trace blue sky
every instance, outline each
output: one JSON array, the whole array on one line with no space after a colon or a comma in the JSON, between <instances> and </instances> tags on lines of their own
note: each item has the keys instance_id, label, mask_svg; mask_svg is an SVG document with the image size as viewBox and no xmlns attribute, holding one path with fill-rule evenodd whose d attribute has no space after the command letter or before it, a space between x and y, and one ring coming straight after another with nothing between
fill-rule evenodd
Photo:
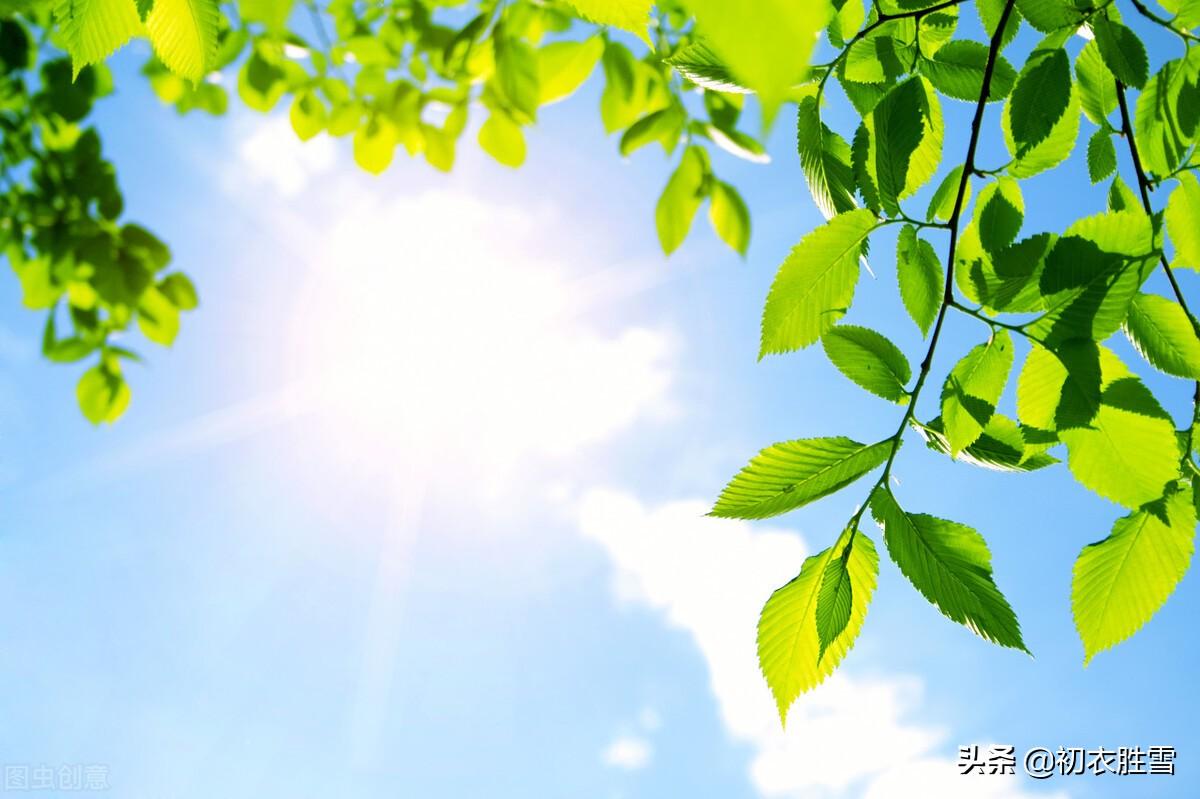
<instances>
[{"instance_id":1,"label":"blue sky","mask_svg":"<svg viewBox=\"0 0 1200 799\"><path fill-rule=\"evenodd\" d=\"M1019 477L954 464L909 440L896 471L903 505L976 526L991 543L997 580L1018 613L1035 660L988 644L939 616L886 560L864 632L835 678L797 704L785 735L753 664L753 621L766 596L836 535L867 487L859 485L791 515L758 525L702 519L706 504L751 454L772 441L840 433L866 442L891 434L900 411L848 384L816 349L756 363L759 311L776 264L819 217L804 188L787 118L775 128L768 167L716 157L717 174L741 187L754 213L754 242L744 263L721 245L700 218L686 246L668 261L659 254L651 216L668 164L649 149L622 163L595 116L599 81L545 113L530 137L530 163L513 173L464 145L453 176L401 159L379 180L353 169L346 141L294 144L283 117L176 118L136 77L137 52L118 58L120 92L97 112L107 152L119 168L130 216L163 235L203 296L171 352L148 348L128 416L112 429L92 430L74 407L75 371L36 358L41 318L20 309L16 280L0 281L0 506L0 642L0 764L106 764L115 796L867 797L1194 796L1198 789L1191 616L1200 598L1190 576L1146 630L1085 668L1068 607L1070 568L1080 547L1103 536L1122 511L1078 487L1064 467ZM1045 782L957 777L956 746L996 742L1018 747L1176 745L1180 756L1175 778L1072 777ZM880 235L849 320L887 332L916 362L925 348L896 298L891 240ZM1027 233L1057 229L1104 206L1078 158L1027 185ZM977 321L952 317L935 368L938 377L987 332ZM1114 346L1181 419L1189 390L1156 376L1119 340ZM963 123L970 107L947 106L948 126ZM946 159L959 158L966 141L948 138ZM985 146L985 166L1002 159L995 140Z\"/></svg>"}]
</instances>

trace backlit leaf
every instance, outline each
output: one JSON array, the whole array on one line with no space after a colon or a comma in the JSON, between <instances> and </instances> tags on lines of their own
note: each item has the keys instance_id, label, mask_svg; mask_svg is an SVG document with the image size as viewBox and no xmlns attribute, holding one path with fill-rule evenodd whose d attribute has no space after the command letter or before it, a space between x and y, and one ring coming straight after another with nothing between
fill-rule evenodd
<instances>
[{"instance_id":1,"label":"backlit leaf","mask_svg":"<svg viewBox=\"0 0 1200 799\"><path fill-rule=\"evenodd\" d=\"M945 290L942 264L931 244L918 237L915 228L907 224L901 231L897 246L897 273L900 293L904 306L923 334L927 334L939 310Z\"/></svg>"},{"instance_id":2,"label":"backlit leaf","mask_svg":"<svg viewBox=\"0 0 1200 799\"><path fill-rule=\"evenodd\" d=\"M1124 326L1130 340L1147 361L1165 373L1200 381L1200 341L1186 313L1179 304L1162 296L1150 294L1139 294L1132 300Z\"/></svg>"},{"instance_id":3,"label":"backlit leaf","mask_svg":"<svg viewBox=\"0 0 1200 799\"><path fill-rule=\"evenodd\" d=\"M775 444L762 450L724 488L710 515L728 518L757 519L772 517L800 507L843 488L884 463L890 454L893 442L889 439L872 445L865 445L844 437L797 440Z\"/></svg>"},{"instance_id":4,"label":"backlit leaf","mask_svg":"<svg viewBox=\"0 0 1200 799\"><path fill-rule=\"evenodd\" d=\"M1006 330L1001 329L994 332L989 341L976 346L951 370L943 386L941 398L943 419L947 438L953 457L979 438L995 410L1013 363L1012 341Z\"/></svg>"},{"instance_id":5,"label":"backlit leaf","mask_svg":"<svg viewBox=\"0 0 1200 799\"><path fill-rule=\"evenodd\" d=\"M876 226L875 214L865 208L838 215L805 236L780 267L772 285L764 307L760 356L803 348L814 343L843 316L852 301L859 270L858 263L868 236Z\"/></svg>"},{"instance_id":6,"label":"backlit leaf","mask_svg":"<svg viewBox=\"0 0 1200 799\"><path fill-rule=\"evenodd\" d=\"M911 378L911 368L906 358L896 345L882 335L868 328L849 325L839 325L822 335L822 344L829 359L845 376L863 388L885 399L896 402L908 396L905 387Z\"/></svg>"}]
</instances>

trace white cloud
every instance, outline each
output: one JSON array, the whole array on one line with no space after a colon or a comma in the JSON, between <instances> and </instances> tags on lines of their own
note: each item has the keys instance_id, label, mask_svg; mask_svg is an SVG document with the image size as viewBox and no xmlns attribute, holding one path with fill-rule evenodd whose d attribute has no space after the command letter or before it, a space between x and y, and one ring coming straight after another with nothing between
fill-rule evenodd
<instances>
[{"instance_id":1,"label":"white cloud","mask_svg":"<svg viewBox=\"0 0 1200 799\"><path fill-rule=\"evenodd\" d=\"M252 129L239 136L239 168L237 173L227 176L235 181L241 178L243 170L254 180L268 183L281 195L288 197L297 195L312 178L332 169L336 158L336 145L330 137L322 135L305 142L300 141L291 127L289 119L286 115L275 115L253 125Z\"/></svg>"},{"instance_id":2,"label":"white cloud","mask_svg":"<svg viewBox=\"0 0 1200 799\"><path fill-rule=\"evenodd\" d=\"M295 317L293 368L320 387L342 434L363 428L346 443L361 448L364 439L385 445L389 459L399 452L417 452L425 460L452 459L456 469L470 464L490 476L510 474L514 464L529 458L577 458L580 448L602 442L640 419L671 414L674 338L669 331L620 321L620 308L598 299L589 289L601 268L578 256L570 265L542 254L569 252L554 242L554 213L492 205L458 192L433 191L384 202L368 199L348 208L316 238Z\"/></svg>"},{"instance_id":3,"label":"white cloud","mask_svg":"<svg viewBox=\"0 0 1200 799\"><path fill-rule=\"evenodd\" d=\"M771 591L795 575L807 551L799 536L778 530L754 530L746 523L706 518L707 504L691 500L647 508L625 493L597 490L585 495L580 514L582 534L602 545L615 566L614 589L619 602L661 612L670 624L691 634L707 663L722 722L733 737L754 747L749 776L762 796L850 796L883 799L912 796L993 799L1018 799L1029 796L1014 778L990 777L971 782L959 776L954 762L936 753L946 742L946 731L907 719L920 700L923 683L915 677L862 678L839 672L792 707L786 732L781 729L773 701L756 665L755 627L759 611Z\"/></svg>"},{"instance_id":4,"label":"white cloud","mask_svg":"<svg viewBox=\"0 0 1200 799\"><path fill-rule=\"evenodd\" d=\"M617 736L605 749L602 754L602 760L607 766L629 771L644 769L650 762L653 754L653 749L649 741L643 738L632 736Z\"/></svg>"}]
</instances>

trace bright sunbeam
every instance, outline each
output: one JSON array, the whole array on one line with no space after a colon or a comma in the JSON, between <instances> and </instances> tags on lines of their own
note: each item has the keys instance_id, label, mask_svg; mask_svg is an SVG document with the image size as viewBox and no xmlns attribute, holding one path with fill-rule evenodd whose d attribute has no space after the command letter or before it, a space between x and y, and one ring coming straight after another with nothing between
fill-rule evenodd
<instances>
[{"instance_id":1,"label":"bright sunbeam","mask_svg":"<svg viewBox=\"0 0 1200 799\"><path fill-rule=\"evenodd\" d=\"M613 325L620 309L598 306L580 277L596 267L585 263L571 269L544 259L542 252L571 252L548 239L551 220L446 192L436 192L347 213L336 223L313 258L297 317L295 362L303 377L312 383L344 447L385 451L392 458L404 450L426 462L468 463L495 477L527 456L563 456L618 431L655 405L661 407L669 386L669 336L642 327Z\"/></svg>"}]
</instances>

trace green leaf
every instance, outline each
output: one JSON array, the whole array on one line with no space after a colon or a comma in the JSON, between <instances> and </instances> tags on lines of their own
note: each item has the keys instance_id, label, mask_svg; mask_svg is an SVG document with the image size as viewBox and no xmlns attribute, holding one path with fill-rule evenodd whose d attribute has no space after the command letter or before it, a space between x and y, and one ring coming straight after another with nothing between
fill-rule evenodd
<instances>
[{"instance_id":1,"label":"green leaf","mask_svg":"<svg viewBox=\"0 0 1200 799\"><path fill-rule=\"evenodd\" d=\"M1184 132L1179 117L1181 92L1187 81L1186 70L1183 63L1177 60L1165 63L1148 82L1138 97L1134 117L1135 140L1145 169L1154 174L1161 175L1169 174L1179 166L1190 143L1190 137Z\"/></svg>"},{"instance_id":2,"label":"green leaf","mask_svg":"<svg viewBox=\"0 0 1200 799\"><path fill-rule=\"evenodd\" d=\"M312 138L324 130L328 114L323 103L313 91L303 91L296 94L290 110L289 116L293 129L301 141L306 141Z\"/></svg>"},{"instance_id":3,"label":"green leaf","mask_svg":"<svg viewBox=\"0 0 1200 799\"><path fill-rule=\"evenodd\" d=\"M1018 78L1010 100L1005 110L1018 154L1029 149L1047 138L1056 124L1068 111L1071 92L1071 77L1069 61L1065 50L1059 48L1049 51L1038 51L1032 56Z\"/></svg>"},{"instance_id":4,"label":"green leaf","mask_svg":"<svg viewBox=\"0 0 1200 799\"><path fill-rule=\"evenodd\" d=\"M1125 318L1129 305L1156 260L1149 217L1139 211L1121 211L1087 217L1071 225L1050 251L1040 281L1040 289L1048 312L1030 325L1029 332L1051 343L1081 337L1102 341L1117 330Z\"/></svg>"},{"instance_id":5,"label":"green leaf","mask_svg":"<svg viewBox=\"0 0 1200 799\"><path fill-rule=\"evenodd\" d=\"M102 365L91 368L84 373L77 385L76 393L78 403L83 414L92 424L112 423L119 419L128 406L131 396L130 389L120 374L109 370Z\"/></svg>"},{"instance_id":6,"label":"green leaf","mask_svg":"<svg viewBox=\"0 0 1200 799\"><path fill-rule=\"evenodd\" d=\"M849 145L821 121L818 100L809 96L801 102L798 109L797 140L802 169L814 201L827 219L855 208L854 190L855 186Z\"/></svg>"},{"instance_id":7,"label":"green leaf","mask_svg":"<svg viewBox=\"0 0 1200 799\"><path fill-rule=\"evenodd\" d=\"M934 192L929 204L926 217L927 221L948 221L952 215L957 198L958 187L962 179L963 166L959 165L950 170ZM971 198L971 182L969 176L964 191L963 206L965 207Z\"/></svg>"},{"instance_id":8,"label":"green leaf","mask_svg":"<svg viewBox=\"0 0 1200 799\"><path fill-rule=\"evenodd\" d=\"M172 72L198 83L212 68L216 54L220 15L216 0L155 0L153 7L147 16L145 25L156 55Z\"/></svg>"},{"instance_id":9,"label":"green leaf","mask_svg":"<svg viewBox=\"0 0 1200 799\"><path fill-rule=\"evenodd\" d=\"M1091 41L1084 46L1076 60L1076 75L1083 111L1091 122L1103 128L1108 125L1107 118L1117 107L1118 103L1115 86L1115 78L1103 61L1097 42Z\"/></svg>"},{"instance_id":10,"label":"green leaf","mask_svg":"<svg viewBox=\"0 0 1200 799\"><path fill-rule=\"evenodd\" d=\"M1101 182L1115 172L1117 167L1116 154L1109 129L1100 128L1090 138L1087 151L1087 161L1090 180L1094 184Z\"/></svg>"},{"instance_id":11,"label":"green leaf","mask_svg":"<svg viewBox=\"0 0 1200 799\"><path fill-rule=\"evenodd\" d=\"M1015 614L993 580L990 553L983 537L971 527L924 514L911 514L904 511L886 486L873 492L870 502L872 515L884 532L886 545L893 560L918 591L948 618L964 625L985 639L1001 645L1027 652Z\"/></svg>"},{"instance_id":12,"label":"green leaf","mask_svg":"<svg viewBox=\"0 0 1200 799\"><path fill-rule=\"evenodd\" d=\"M599 36L594 36L582 41L557 41L541 47L537 52L537 68L540 105L546 105L569 97L589 78L604 51L604 40Z\"/></svg>"},{"instance_id":13,"label":"green leaf","mask_svg":"<svg viewBox=\"0 0 1200 799\"><path fill-rule=\"evenodd\" d=\"M1024 201L1018 182L1011 177L1001 177L989 184L980 192L976 206L975 223L977 227L981 246L993 256L1013 243L1022 226L1024 217Z\"/></svg>"},{"instance_id":14,"label":"green leaf","mask_svg":"<svg viewBox=\"0 0 1200 799\"><path fill-rule=\"evenodd\" d=\"M1138 294L1131 303L1123 328L1137 350L1149 363L1166 373L1194 380L1200 380L1200 341L1186 313L1179 304L1159 295Z\"/></svg>"},{"instance_id":15,"label":"green leaf","mask_svg":"<svg viewBox=\"0 0 1200 799\"><path fill-rule=\"evenodd\" d=\"M664 253L669 254L681 245L690 229L694 217L704 197L703 190L708 169L704 151L695 145L685 150L679 166L669 179L657 203L655 217L659 239Z\"/></svg>"},{"instance_id":16,"label":"green leaf","mask_svg":"<svg viewBox=\"0 0 1200 799\"><path fill-rule=\"evenodd\" d=\"M703 88L726 93L751 93L750 89L737 82L727 66L716 54L704 39L697 38L663 61L668 64L693 83Z\"/></svg>"},{"instance_id":17,"label":"green leaf","mask_svg":"<svg viewBox=\"0 0 1200 799\"><path fill-rule=\"evenodd\" d=\"M848 561L852 554L853 542L843 549L841 553L829 558L822 576L818 594L815 615L819 643L818 662L824 655L827 648L845 629L850 622L853 606L853 588Z\"/></svg>"},{"instance_id":18,"label":"green leaf","mask_svg":"<svg viewBox=\"0 0 1200 799\"><path fill-rule=\"evenodd\" d=\"M1134 211L1141 212L1143 207L1139 199L1125 183L1118 174L1113 180L1108 191L1108 209L1113 212L1126 211Z\"/></svg>"},{"instance_id":19,"label":"green leaf","mask_svg":"<svg viewBox=\"0 0 1200 799\"><path fill-rule=\"evenodd\" d=\"M1025 435L1019 425L1007 417L997 413L992 415L979 438L957 455L960 461L992 470L1008 472L1026 472L1038 470L1058 463L1057 459L1042 452L1038 448L1025 441ZM912 423L925 440L929 448L946 455L952 455L941 416L924 425Z\"/></svg>"},{"instance_id":20,"label":"green leaf","mask_svg":"<svg viewBox=\"0 0 1200 799\"><path fill-rule=\"evenodd\" d=\"M732 249L744 256L749 246L751 220L749 211L741 197L733 186L717 180L713 185L710 200L709 218L713 228L720 238Z\"/></svg>"},{"instance_id":21,"label":"green leaf","mask_svg":"<svg viewBox=\"0 0 1200 799\"><path fill-rule=\"evenodd\" d=\"M1184 172L1178 176L1179 184L1172 192L1168 200L1165 215L1166 225L1174 250L1173 266L1200 270L1200 182L1191 172Z\"/></svg>"},{"instance_id":22,"label":"green leaf","mask_svg":"<svg viewBox=\"0 0 1200 799\"><path fill-rule=\"evenodd\" d=\"M868 391L890 401L898 402L907 397L908 393L905 387L911 378L911 368L906 358L899 348L888 339L874 330L853 325L841 325L833 328L822 336L822 343L828 358L846 377Z\"/></svg>"},{"instance_id":23,"label":"green leaf","mask_svg":"<svg viewBox=\"0 0 1200 799\"><path fill-rule=\"evenodd\" d=\"M1016 6L1023 16L1036 29L1044 33L1048 33L1064 28L1077 27L1082 19L1080 12L1069 0L1017 0Z\"/></svg>"},{"instance_id":24,"label":"green leaf","mask_svg":"<svg viewBox=\"0 0 1200 799\"><path fill-rule=\"evenodd\" d=\"M653 112L641 118L627 129L620 139L619 150L623 156L627 156L644 146L653 142L659 142L668 153L673 151L679 142L686 119L685 115L678 106L673 105Z\"/></svg>"},{"instance_id":25,"label":"green leaf","mask_svg":"<svg viewBox=\"0 0 1200 799\"><path fill-rule=\"evenodd\" d=\"M198 295L192 282L185 274L177 272L165 277L158 286L159 291L179 309L184 311L193 310L199 305Z\"/></svg>"},{"instance_id":26,"label":"green leaf","mask_svg":"<svg viewBox=\"0 0 1200 799\"><path fill-rule=\"evenodd\" d=\"M785 0L761 0L753 4L731 3L726 0L687 0L686 4L694 14L698 30L722 62L727 64L739 83L759 93L765 120L771 120L790 89L805 78L818 37L832 18L834 10L831 0L812 0L803 4Z\"/></svg>"},{"instance_id":27,"label":"green leaf","mask_svg":"<svg viewBox=\"0 0 1200 799\"><path fill-rule=\"evenodd\" d=\"M1099 51L1109 69L1122 83L1139 89L1144 86L1148 77L1148 58L1144 45L1134 32L1119 22L1111 20L1102 13L1094 15L1091 19L1091 25Z\"/></svg>"},{"instance_id":28,"label":"green leaf","mask_svg":"<svg viewBox=\"0 0 1200 799\"><path fill-rule=\"evenodd\" d=\"M71 57L73 76L77 78L81 69L87 65L100 63L141 31L142 27L138 12L133 0L58 0L55 7L55 15L58 21L63 45Z\"/></svg>"},{"instance_id":29,"label":"green leaf","mask_svg":"<svg viewBox=\"0 0 1200 799\"><path fill-rule=\"evenodd\" d=\"M649 44L647 33L650 11L654 0L567 0L583 19L597 24L615 27L633 33Z\"/></svg>"},{"instance_id":30,"label":"green leaf","mask_svg":"<svg viewBox=\"0 0 1200 799\"><path fill-rule=\"evenodd\" d=\"M953 98L977 103L982 90L983 81L989 50L988 46L978 42L960 40L950 42L939 50L933 58L922 62L921 71L940 92ZM1017 73L1010 63L998 55L989 87L988 102L1004 99L1012 90Z\"/></svg>"},{"instance_id":31,"label":"green leaf","mask_svg":"<svg viewBox=\"0 0 1200 799\"><path fill-rule=\"evenodd\" d=\"M393 160L398 138L397 130L391 122L381 117L373 116L361 127L356 131L353 141L353 153L355 161L361 168L373 174L378 175L385 171Z\"/></svg>"},{"instance_id":32,"label":"green leaf","mask_svg":"<svg viewBox=\"0 0 1200 799\"><path fill-rule=\"evenodd\" d=\"M526 144L521 128L512 119L502 112L494 111L479 129L478 140L482 149L503 165L515 168L523 165L526 155Z\"/></svg>"},{"instance_id":33,"label":"green leaf","mask_svg":"<svg viewBox=\"0 0 1200 799\"><path fill-rule=\"evenodd\" d=\"M878 556L873 543L863 532L843 531L835 545L806 559L798 576L772 594L765 605L758 624L757 645L760 668L776 701L781 720L785 725L789 708L798 696L821 683L838 665L852 646L861 629L878 578ZM817 608L829 561L840 558L847 548L846 569L850 583L851 615L843 630L823 648L817 626ZM827 632L833 628L827 623Z\"/></svg>"},{"instance_id":34,"label":"green leaf","mask_svg":"<svg viewBox=\"0 0 1200 799\"><path fill-rule=\"evenodd\" d=\"M975 5L982 25L989 39L994 36L1008 0L976 0ZM1021 14L1018 9L1012 8L1002 38L1002 46L1007 46L1015 37L1019 31L1021 19Z\"/></svg>"},{"instance_id":35,"label":"green leaf","mask_svg":"<svg viewBox=\"0 0 1200 799\"><path fill-rule=\"evenodd\" d=\"M941 156L943 132L942 117L936 94L923 78L914 77L892 89L877 105L864 121L869 134L867 161L867 169L878 191L883 208L893 214L899 211L898 201L912 195L935 174Z\"/></svg>"},{"instance_id":36,"label":"green leaf","mask_svg":"<svg viewBox=\"0 0 1200 799\"><path fill-rule=\"evenodd\" d=\"M1097 654L1125 640L1141 629L1168 599L1189 567L1193 551L1196 514L1190 491L1177 490L1166 496L1162 501L1117 520L1109 537L1083 548L1074 566L1071 597L1074 620L1085 648L1085 665Z\"/></svg>"},{"instance_id":37,"label":"green leaf","mask_svg":"<svg viewBox=\"0 0 1200 799\"><path fill-rule=\"evenodd\" d=\"M762 450L724 488L709 515L726 518L759 519L775 516L803 506L843 488L884 463L892 451L893 440L889 439L870 445L865 445L844 437L829 437L797 440L775 444Z\"/></svg>"},{"instance_id":38,"label":"green leaf","mask_svg":"<svg viewBox=\"0 0 1200 799\"><path fill-rule=\"evenodd\" d=\"M137 319L139 328L144 335L153 342L166 346L172 345L179 331L179 308L156 288L148 288L139 299Z\"/></svg>"},{"instance_id":39,"label":"green leaf","mask_svg":"<svg viewBox=\"0 0 1200 799\"><path fill-rule=\"evenodd\" d=\"M1124 367L1113 354L1101 348L1101 388L1100 403L1094 416L1088 423L1059 430L1059 436L1067 446L1069 467L1076 479L1089 490L1129 508L1137 508L1162 496L1166 485L1178 476L1180 449L1172 420L1146 387ZM1061 421L1064 410L1060 407L1057 414Z\"/></svg>"},{"instance_id":40,"label":"green leaf","mask_svg":"<svg viewBox=\"0 0 1200 799\"><path fill-rule=\"evenodd\" d=\"M840 214L807 234L782 264L769 291L764 308L760 357L770 353L781 353L809 346L834 325L850 306L859 274L858 262L869 234L876 228L876 218L870 210L860 209Z\"/></svg>"},{"instance_id":41,"label":"green leaf","mask_svg":"<svg viewBox=\"0 0 1200 799\"><path fill-rule=\"evenodd\" d=\"M973 223L962 232L956 254L956 282L963 294L993 312L1029 312L1043 310L1045 306L1040 289L1040 279L1044 268L1046 256L1056 240L1051 234L1038 234L1014 243L993 253L986 251L982 245L978 226Z\"/></svg>"},{"instance_id":42,"label":"green leaf","mask_svg":"<svg viewBox=\"0 0 1200 799\"><path fill-rule=\"evenodd\" d=\"M518 122L534 122L542 93L539 82L539 60L536 51L525 41L506 34L494 37L496 83L508 105L508 109Z\"/></svg>"},{"instance_id":43,"label":"green leaf","mask_svg":"<svg viewBox=\"0 0 1200 799\"><path fill-rule=\"evenodd\" d=\"M994 332L988 342L975 346L949 373L942 389L942 416L952 456L957 457L959 453L978 439L995 411L1013 363L1012 343L1007 331L1001 329Z\"/></svg>"},{"instance_id":44,"label":"green leaf","mask_svg":"<svg viewBox=\"0 0 1200 799\"><path fill-rule=\"evenodd\" d=\"M945 290L942 265L931 244L918 237L914 227L907 225L901 230L897 245L897 274L900 292L903 303L910 316L921 330L923 335L927 334L940 308Z\"/></svg>"}]
</instances>

